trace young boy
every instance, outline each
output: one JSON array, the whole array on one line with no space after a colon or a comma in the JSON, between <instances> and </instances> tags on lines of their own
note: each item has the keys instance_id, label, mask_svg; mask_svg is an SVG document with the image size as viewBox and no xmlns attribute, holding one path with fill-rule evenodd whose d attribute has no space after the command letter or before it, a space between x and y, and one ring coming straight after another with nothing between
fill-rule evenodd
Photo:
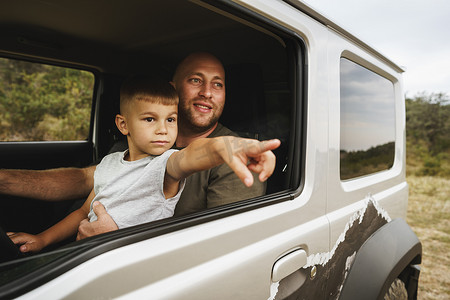
<instances>
[{"instance_id":1,"label":"young boy","mask_svg":"<svg viewBox=\"0 0 450 300\"><path fill-rule=\"evenodd\" d=\"M192 173L214 167L226 162L247 186L251 186L254 180L249 170L260 173L260 181L266 180L273 172L275 165L275 157L271 151L279 146L279 140L260 142L255 140L232 137L203 138L195 140L181 151L171 149L177 138L178 97L176 91L169 83L149 78L133 78L123 84L120 95L120 114L116 116L116 126L127 138L129 149L124 152L108 154L97 167L94 176L94 187L83 206L52 227L37 235L22 233L8 233L15 244L21 244L20 251L25 252L36 252L51 244L65 239L75 234L81 221L87 217L92 221L97 220L92 208L94 201L100 201L120 228L131 226L172 216L184 186L184 179Z\"/></svg>"}]
</instances>

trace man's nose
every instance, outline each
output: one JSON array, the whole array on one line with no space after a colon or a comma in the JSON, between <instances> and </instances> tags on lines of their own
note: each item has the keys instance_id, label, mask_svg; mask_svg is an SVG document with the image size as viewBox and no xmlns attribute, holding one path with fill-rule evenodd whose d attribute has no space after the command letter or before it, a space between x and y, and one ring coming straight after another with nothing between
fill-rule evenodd
<instances>
[{"instance_id":1,"label":"man's nose","mask_svg":"<svg viewBox=\"0 0 450 300\"><path fill-rule=\"evenodd\" d=\"M204 97L206 98L210 98L212 94L211 93L211 88L209 83L206 83L202 85L201 89L199 94Z\"/></svg>"}]
</instances>

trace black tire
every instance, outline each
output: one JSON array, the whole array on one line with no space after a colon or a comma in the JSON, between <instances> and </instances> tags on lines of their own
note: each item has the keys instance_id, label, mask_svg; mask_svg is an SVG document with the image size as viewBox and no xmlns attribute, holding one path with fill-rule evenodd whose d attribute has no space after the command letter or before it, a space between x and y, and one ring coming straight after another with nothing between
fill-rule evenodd
<instances>
[{"instance_id":1,"label":"black tire","mask_svg":"<svg viewBox=\"0 0 450 300\"><path fill-rule=\"evenodd\" d=\"M408 293L404 283L400 279L396 278L392 283L384 297L384 300L407 300L408 298Z\"/></svg>"}]
</instances>

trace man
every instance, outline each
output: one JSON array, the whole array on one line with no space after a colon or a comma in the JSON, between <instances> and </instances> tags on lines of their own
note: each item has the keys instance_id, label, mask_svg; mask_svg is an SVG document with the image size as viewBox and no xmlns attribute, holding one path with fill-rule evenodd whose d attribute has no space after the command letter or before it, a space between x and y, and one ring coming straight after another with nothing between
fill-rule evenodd
<instances>
[{"instance_id":1,"label":"man","mask_svg":"<svg viewBox=\"0 0 450 300\"><path fill-rule=\"evenodd\" d=\"M222 114L225 101L225 72L221 62L214 56L208 53L193 53L186 57L177 67L173 77L173 84L179 96L179 130L176 142L176 147L181 148L185 147L195 140L201 137L214 137L228 135L237 135L217 122ZM71 168L42 171L27 171L13 170L0 172L0 192L13 195L50 201L81 198L87 196L93 185L93 177L95 166L82 169ZM265 191L265 185L255 178L253 187L247 188L226 164L212 169L194 174L187 178L185 189L175 210L175 216L187 214L195 211L262 195ZM86 220L80 223L78 239L117 229L116 225L101 205L95 205L94 210L98 217L98 221L90 223Z\"/></svg>"},{"instance_id":2,"label":"man","mask_svg":"<svg viewBox=\"0 0 450 300\"><path fill-rule=\"evenodd\" d=\"M238 136L218 122L225 104L225 71L220 61L212 55L207 53L194 53L185 58L176 69L173 79L173 84L178 93L180 99L179 106L179 130L176 147L185 147L198 137L213 137L229 135ZM189 177L185 190L174 214L179 215L194 212L204 208L216 206L261 195L265 193L265 185L255 178L254 188L246 188L234 174L228 166L220 166L207 171L201 172Z\"/></svg>"}]
</instances>

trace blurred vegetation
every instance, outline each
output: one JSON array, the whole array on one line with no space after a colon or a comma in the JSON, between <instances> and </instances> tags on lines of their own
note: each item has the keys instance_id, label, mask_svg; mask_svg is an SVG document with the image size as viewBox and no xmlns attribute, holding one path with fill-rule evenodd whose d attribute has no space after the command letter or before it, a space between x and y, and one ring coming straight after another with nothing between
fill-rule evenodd
<instances>
[{"instance_id":1,"label":"blurred vegetation","mask_svg":"<svg viewBox=\"0 0 450 300\"><path fill-rule=\"evenodd\" d=\"M68 140L82 140L87 139L89 132L94 76L89 72L10 59L0 58L0 141L35 141Z\"/></svg>"},{"instance_id":2,"label":"blurred vegetation","mask_svg":"<svg viewBox=\"0 0 450 300\"><path fill-rule=\"evenodd\" d=\"M408 175L425 176L433 176L450 177L450 165L449 161L450 155L450 99L446 94L440 93L433 93L431 94L421 93L412 98L406 99L406 130Z\"/></svg>"}]
</instances>

